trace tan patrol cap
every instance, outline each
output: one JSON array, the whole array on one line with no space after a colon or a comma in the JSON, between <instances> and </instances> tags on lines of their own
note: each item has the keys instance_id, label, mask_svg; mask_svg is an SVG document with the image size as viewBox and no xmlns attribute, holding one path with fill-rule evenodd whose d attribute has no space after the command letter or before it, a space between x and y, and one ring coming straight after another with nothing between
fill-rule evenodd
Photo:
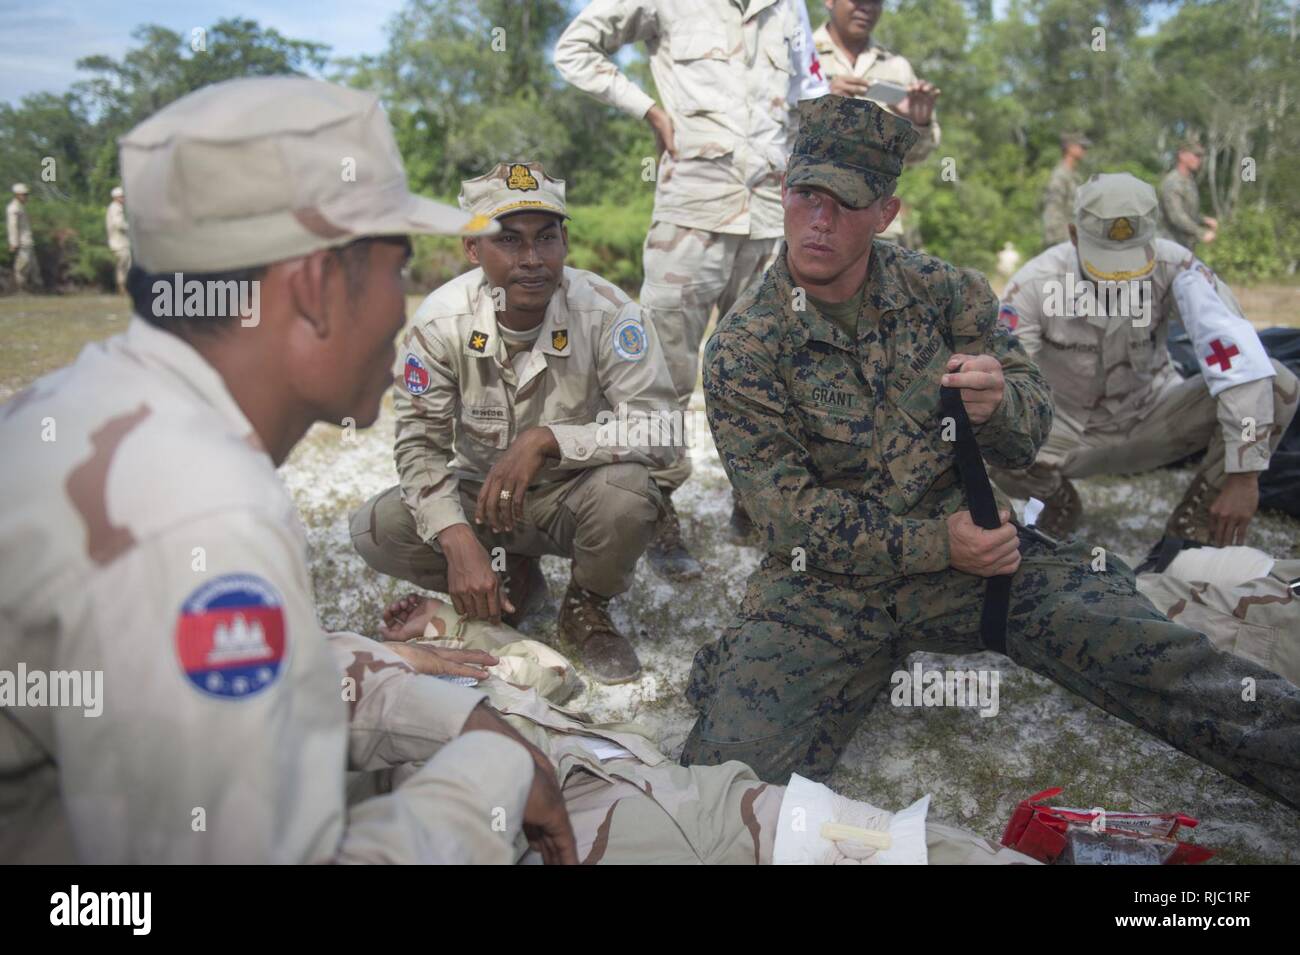
<instances>
[{"instance_id":1,"label":"tan patrol cap","mask_svg":"<svg viewBox=\"0 0 1300 955\"><path fill-rule=\"evenodd\" d=\"M124 196L124 190L121 186L117 186L112 189L110 195L111 198L120 198Z\"/></svg>"},{"instance_id":2,"label":"tan patrol cap","mask_svg":"<svg viewBox=\"0 0 1300 955\"><path fill-rule=\"evenodd\" d=\"M500 163L484 175L463 182L458 202L463 211L489 219L495 219L510 214L526 212L552 213L568 219L565 201L565 181L548 177L540 162L524 162Z\"/></svg>"},{"instance_id":3,"label":"tan patrol cap","mask_svg":"<svg viewBox=\"0 0 1300 955\"><path fill-rule=\"evenodd\" d=\"M12 187L12 192L17 195L25 195L29 193L29 189L24 183L15 183Z\"/></svg>"},{"instance_id":4,"label":"tan patrol cap","mask_svg":"<svg viewBox=\"0 0 1300 955\"><path fill-rule=\"evenodd\" d=\"M475 234L497 231L495 224L411 193L389 123L375 95L304 77L269 77L231 80L201 88L162 109L119 140L135 261L148 272L214 272L269 264L370 236L417 234Z\"/></svg>"},{"instance_id":5,"label":"tan patrol cap","mask_svg":"<svg viewBox=\"0 0 1300 955\"><path fill-rule=\"evenodd\" d=\"M1077 190L1074 215L1078 238L1078 252L1085 271L1095 281L1123 281L1145 278L1153 272L1155 261L1156 218L1158 201L1154 187L1127 173L1094 175Z\"/></svg>"}]
</instances>

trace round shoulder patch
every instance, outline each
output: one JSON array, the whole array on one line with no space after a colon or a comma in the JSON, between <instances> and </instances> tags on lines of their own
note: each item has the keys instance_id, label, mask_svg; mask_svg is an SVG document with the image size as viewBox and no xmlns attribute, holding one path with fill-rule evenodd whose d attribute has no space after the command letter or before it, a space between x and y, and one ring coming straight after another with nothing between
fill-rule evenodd
<instances>
[{"instance_id":1,"label":"round shoulder patch","mask_svg":"<svg viewBox=\"0 0 1300 955\"><path fill-rule=\"evenodd\" d=\"M644 327L637 318L629 317L618 323L613 330L613 347L616 353L626 361L639 361L645 356L646 340Z\"/></svg>"},{"instance_id":2,"label":"round shoulder patch","mask_svg":"<svg viewBox=\"0 0 1300 955\"><path fill-rule=\"evenodd\" d=\"M425 365L416 355L408 353L405 361L404 382L409 393L417 396L422 394L428 390L430 383L429 373Z\"/></svg>"},{"instance_id":3,"label":"round shoulder patch","mask_svg":"<svg viewBox=\"0 0 1300 955\"><path fill-rule=\"evenodd\" d=\"M235 574L222 576L201 585L182 604L175 632L175 650L183 672L194 688L207 695L219 698L238 699L254 695L274 683L281 673L287 640L282 601L277 591L265 580L255 575Z\"/></svg>"}]
</instances>

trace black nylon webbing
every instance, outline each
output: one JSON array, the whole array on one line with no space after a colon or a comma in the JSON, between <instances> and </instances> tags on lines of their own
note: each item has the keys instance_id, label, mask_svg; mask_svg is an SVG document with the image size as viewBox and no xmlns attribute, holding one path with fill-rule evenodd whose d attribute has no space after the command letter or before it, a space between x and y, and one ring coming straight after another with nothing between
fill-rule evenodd
<instances>
[{"instance_id":1,"label":"black nylon webbing","mask_svg":"<svg viewBox=\"0 0 1300 955\"><path fill-rule=\"evenodd\" d=\"M1000 525L996 499L969 419L957 389L941 386L940 398L943 414L954 419L956 426L956 456L959 475L967 496L969 507L974 523L984 529L997 529ZM1004 575L987 579L981 619L981 636L986 648L1006 654L1006 630L1009 607L1011 577Z\"/></svg>"}]
</instances>

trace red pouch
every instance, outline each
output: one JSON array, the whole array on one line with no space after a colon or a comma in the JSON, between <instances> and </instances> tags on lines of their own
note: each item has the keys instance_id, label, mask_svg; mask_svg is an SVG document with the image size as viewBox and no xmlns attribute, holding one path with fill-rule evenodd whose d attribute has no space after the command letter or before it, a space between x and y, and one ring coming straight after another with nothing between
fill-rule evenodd
<instances>
[{"instance_id":1,"label":"red pouch","mask_svg":"<svg viewBox=\"0 0 1300 955\"><path fill-rule=\"evenodd\" d=\"M1063 792L1057 787L1036 794L1021 802L1014 811L1002 839L1002 844L1047 864L1059 861L1080 864L1196 864L1213 857L1214 851L1174 839L1180 829L1196 827L1198 820L1184 814L1149 814L1048 806L1041 803Z\"/></svg>"}]
</instances>

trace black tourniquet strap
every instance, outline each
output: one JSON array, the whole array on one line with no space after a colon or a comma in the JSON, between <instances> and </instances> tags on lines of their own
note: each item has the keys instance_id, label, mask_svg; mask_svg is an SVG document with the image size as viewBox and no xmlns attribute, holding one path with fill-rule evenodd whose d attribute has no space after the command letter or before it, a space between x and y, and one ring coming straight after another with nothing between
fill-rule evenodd
<instances>
[{"instance_id":1,"label":"black tourniquet strap","mask_svg":"<svg viewBox=\"0 0 1300 955\"><path fill-rule=\"evenodd\" d=\"M974 523L983 529L997 529L1000 525L996 499L969 419L958 389L941 387L940 398L943 414L954 419L956 426L956 455L958 471L968 499L969 507ZM981 619L981 636L986 648L1006 654L1006 631L1009 606L1011 576L1003 575L987 579Z\"/></svg>"}]
</instances>

